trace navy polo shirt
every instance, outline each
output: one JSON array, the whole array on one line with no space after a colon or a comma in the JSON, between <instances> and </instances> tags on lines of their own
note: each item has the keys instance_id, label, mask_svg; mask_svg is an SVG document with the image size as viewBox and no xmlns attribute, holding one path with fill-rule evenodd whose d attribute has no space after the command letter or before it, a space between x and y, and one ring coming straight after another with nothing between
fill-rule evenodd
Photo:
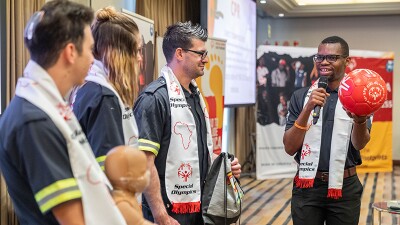
<instances>
[{"instance_id":1,"label":"navy polo shirt","mask_svg":"<svg viewBox=\"0 0 400 225\"><path fill-rule=\"evenodd\" d=\"M84 84L78 91L76 95L75 101L73 104L73 110L85 134L97 160L102 168L104 169L104 161L106 155L114 146L125 145L122 124L122 114L118 98L113 91L99 84L89 81Z\"/></svg>"},{"instance_id":2,"label":"navy polo shirt","mask_svg":"<svg viewBox=\"0 0 400 225\"><path fill-rule=\"evenodd\" d=\"M331 147L332 135L336 105L338 100L338 90L330 90L328 86L326 91L330 94L324 106L322 118L321 117L323 123L321 141L321 148L319 162L318 167L318 171L329 171L329 163ZM305 97L310 87L306 87L295 91L292 95L289 106L288 111L288 116L285 131L291 128L303 109ZM359 151L355 149L350 139L349 147L345 164L345 168L348 168L363 164L362 163L361 157ZM295 160L299 163L301 154L301 147L297 152L295 156ZM372 120L368 119L367 126L370 131L371 128L371 121Z\"/></svg>"},{"instance_id":3,"label":"navy polo shirt","mask_svg":"<svg viewBox=\"0 0 400 225\"><path fill-rule=\"evenodd\" d=\"M51 210L56 206L70 200L74 199L81 198L81 194L71 169L66 141L61 133L47 114L31 103L21 97L15 96L0 119L0 167L8 187L8 191L13 202L15 211L19 219L20 224L35 224L39 225L58 224Z\"/></svg>"}]
</instances>

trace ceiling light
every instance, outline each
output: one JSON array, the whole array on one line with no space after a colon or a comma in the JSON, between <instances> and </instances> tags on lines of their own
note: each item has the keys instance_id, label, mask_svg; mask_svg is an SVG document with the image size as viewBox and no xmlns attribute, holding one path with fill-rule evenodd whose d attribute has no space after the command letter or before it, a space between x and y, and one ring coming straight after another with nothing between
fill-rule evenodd
<instances>
[{"instance_id":1,"label":"ceiling light","mask_svg":"<svg viewBox=\"0 0 400 225\"><path fill-rule=\"evenodd\" d=\"M283 13L279 13L278 16L280 17L284 17L284 14Z\"/></svg>"},{"instance_id":2,"label":"ceiling light","mask_svg":"<svg viewBox=\"0 0 400 225\"><path fill-rule=\"evenodd\" d=\"M298 5L320 5L339 4L356 4L375 3L383 3L396 2L400 2L400 0L358 0L332 0L328 1L312 0L294 0L296 1Z\"/></svg>"},{"instance_id":3,"label":"ceiling light","mask_svg":"<svg viewBox=\"0 0 400 225\"><path fill-rule=\"evenodd\" d=\"M265 4L266 2L266 0L260 0L261 5L262 4Z\"/></svg>"}]
</instances>

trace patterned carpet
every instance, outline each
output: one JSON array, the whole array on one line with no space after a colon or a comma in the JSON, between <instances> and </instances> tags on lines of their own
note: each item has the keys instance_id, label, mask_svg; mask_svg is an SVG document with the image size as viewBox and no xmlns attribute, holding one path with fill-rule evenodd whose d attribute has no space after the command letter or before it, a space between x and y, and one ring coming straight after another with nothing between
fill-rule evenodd
<instances>
[{"instance_id":1,"label":"patterned carpet","mask_svg":"<svg viewBox=\"0 0 400 225\"><path fill-rule=\"evenodd\" d=\"M240 224L245 225L292 225L290 210L291 193L292 185L292 179L284 179L256 180L255 178L245 177L240 180L245 193L245 198L242 210L242 216L240 220ZM373 217L372 203L390 200L400 200L400 167L397 165L392 173L374 173L358 174L359 178L364 187L359 225L378 225L378 214L376 210ZM382 214L382 224L389 225L400 225L400 215L395 215L384 212ZM374 223L371 222L374 217Z\"/></svg>"}]
</instances>

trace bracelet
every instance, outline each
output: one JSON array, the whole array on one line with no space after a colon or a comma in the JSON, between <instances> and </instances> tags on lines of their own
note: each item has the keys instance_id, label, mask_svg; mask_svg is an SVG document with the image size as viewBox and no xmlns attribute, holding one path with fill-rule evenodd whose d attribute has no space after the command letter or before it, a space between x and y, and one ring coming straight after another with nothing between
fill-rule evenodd
<instances>
[{"instance_id":1,"label":"bracelet","mask_svg":"<svg viewBox=\"0 0 400 225\"><path fill-rule=\"evenodd\" d=\"M356 124L361 125L366 124L367 120L365 120L365 121L360 123L355 121L353 122Z\"/></svg>"},{"instance_id":2,"label":"bracelet","mask_svg":"<svg viewBox=\"0 0 400 225\"><path fill-rule=\"evenodd\" d=\"M310 125L306 126L302 126L297 123L297 121L295 121L294 124L295 127L301 130L303 130L308 131L310 127Z\"/></svg>"}]
</instances>

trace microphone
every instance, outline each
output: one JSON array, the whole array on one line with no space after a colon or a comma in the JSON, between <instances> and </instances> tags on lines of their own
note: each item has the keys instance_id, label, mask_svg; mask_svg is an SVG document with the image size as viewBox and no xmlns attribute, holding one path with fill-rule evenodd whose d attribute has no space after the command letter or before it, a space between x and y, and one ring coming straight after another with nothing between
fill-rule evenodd
<instances>
[{"instance_id":1,"label":"microphone","mask_svg":"<svg viewBox=\"0 0 400 225\"><path fill-rule=\"evenodd\" d=\"M320 114L321 107L320 105L316 105L314 108L313 117L313 124L315 125L317 122L319 118ZM318 88L322 88L326 89L328 85L328 78L326 76L322 76L319 78L318 87Z\"/></svg>"}]
</instances>

